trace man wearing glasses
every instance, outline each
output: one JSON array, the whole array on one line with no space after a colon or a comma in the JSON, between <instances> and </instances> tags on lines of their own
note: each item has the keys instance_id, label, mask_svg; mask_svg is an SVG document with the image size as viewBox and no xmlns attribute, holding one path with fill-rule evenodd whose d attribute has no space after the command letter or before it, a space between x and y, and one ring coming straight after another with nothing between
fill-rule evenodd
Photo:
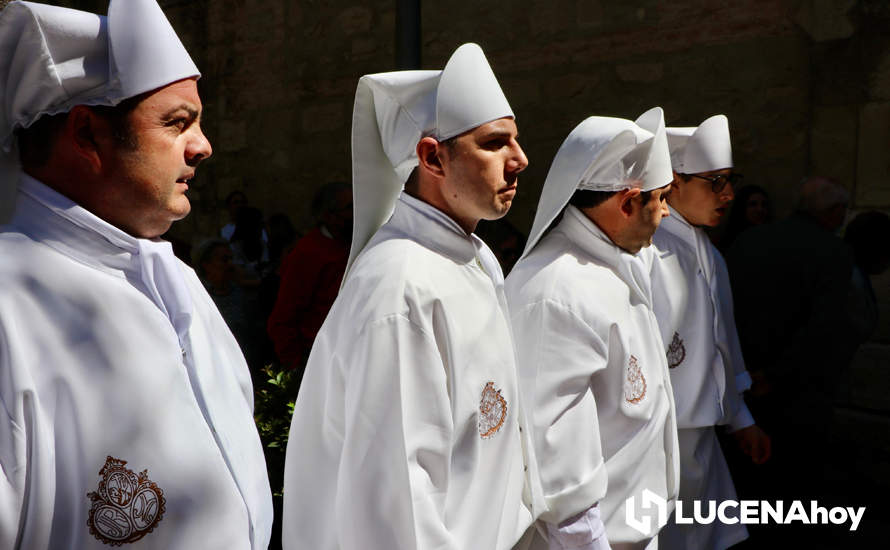
<instances>
[{"instance_id":1,"label":"man wearing glasses","mask_svg":"<svg viewBox=\"0 0 890 550\"><path fill-rule=\"evenodd\" d=\"M752 381L745 368L733 317L733 308L726 264L701 227L719 225L734 197L733 185L742 177L734 173L727 117L722 114L707 118L699 127L667 129L674 178L668 200L671 215L663 221L653 239L661 260L653 271L653 297L667 356L676 405L678 434L681 458L680 500L690 511L694 501L737 499L725 458L720 449L714 426L727 425L742 450L757 464L770 458L769 437L756 425L742 398L742 392L750 387ZM682 525L670 521L659 536L660 547L667 549L724 549L747 538L747 531L741 524L725 525L721 523Z\"/></svg>"}]
</instances>

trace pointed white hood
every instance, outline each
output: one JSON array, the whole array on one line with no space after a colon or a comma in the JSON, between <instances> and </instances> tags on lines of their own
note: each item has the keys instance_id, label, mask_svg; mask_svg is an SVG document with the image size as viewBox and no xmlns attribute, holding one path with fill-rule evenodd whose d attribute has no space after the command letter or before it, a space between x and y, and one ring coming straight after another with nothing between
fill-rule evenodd
<instances>
[{"instance_id":1,"label":"pointed white hood","mask_svg":"<svg viewBox=\"0 0 890 550\"><path fill-rule=\"evenodd\" d=\"M405 71L365 75L358 82L353 116L352 143L353 185L355 215L352 245L347 270L373 235L391 215L397 198L405 182L418 161L415 150L421 137L432 136L441 142L493 120L514 115L480 47L475 44L464 44L455 51L442 71Z\"/></svg>"},{"instance_id":2,"label":"pointed white hood","mask_svg":"<svg viewBox=\"0 0 890 550\"><path fill-rule=\"evenodd\" d=\"M18 128L27 128L42 116L66 112L76 105L115 105L123 100L183 79L201 75L155 0L111 0L107 17L81 11L31 2L13 2L0 12L0 144L5 152L11 151L14 131Z\"/></svg>"},{"instance_id":3,"label":"pointed white hood","mask_svg":"<svg viewBox=\"0 0 890 550\"><path fill-rule=\"evenodd\" d=\"M695 174L733 167L733 163L728 120L725 115L720 114L711 117L702 122L698 127L667 127L668 142L673 170L678 173L689 174Z\"/></svg>"},{"instance_id":4,"label":"pointed white hood","mask_svg":"<svg viewBox=\"0 0 890 550\"><path fill-rule=\"evenodd\" d=\"M662 108L656 107L646 112L635 121L608 117L589 117L577 126L564 141L551 164L540 198L533 225L523 256L530 252L556 217L560 214L576 190L617 191L637 186L644 192L666 186L673 180Z\"/></svg>"}]
</instances>

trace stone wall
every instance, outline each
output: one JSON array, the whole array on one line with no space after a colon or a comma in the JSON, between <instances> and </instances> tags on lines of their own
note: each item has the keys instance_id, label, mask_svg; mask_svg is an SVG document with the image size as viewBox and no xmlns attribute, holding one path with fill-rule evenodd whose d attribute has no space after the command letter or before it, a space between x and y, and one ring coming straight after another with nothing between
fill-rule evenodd
<instances>
[{"instance_id":1,"label":"stone wall","mask_svg":"<svg viewBox=\"0 0 890 550\"><path fill-rule=\"evenodd\" d=\"M484 2L424 2L422 8L423 66L439 68L458 44L474 40L483 46L513 105L531 164L509 219L521 229L528 229L549 162L565 135L586 116L597 114L634 117L651 106L663 105L670 125L692 125L717 112L727 113L731 121L736 161L749 182L761 184L772 193L778 216L791 210L794 185L809 172L838 176L853 192L855 208L890 208L890 157L882 154L890 136L890 41L885 30L890 14L881 1L752 0L725 5L702 0L671 4L646 0L624 3L583 0L517 1L508 6ZM218 202L231 190L242 187L267 214L283 210L305 225L305 202L322 182L350 177L349 130L354 88L360 75L394 68L395 3L296 2L283 0L169 0L160 2L204 72L200 88L206 103L205 125L216 152L199 177L193 217L175 229L182 237L209 233L225 221Z\"/></svg>"},{"instance_id":2,"label":"stone wall","mask_svg":"<svg viewBox=\"0 0 890 550\"><path fill-rule=\"evenodd\" d=\"M884 0L745 0L728 4L709 0L608 2L603 0L526 0L507 3L477 2L422 2L422 66L440 69L454 48L466 40L481 43L515 111L530 166L520 179L520 191L508 219L521 230L528 231L549 164L565 135L585 117L594 114L633 118L653 105L663 106L670 125L694 125L718 111L729 115L736 163L748 181L768 188L779 218L792 209L795 185L810 172L837 177L851 190L854 211L877 208L890 212L890 7ZM241 188L264 213L287 212L301 229L312 224L306 207L316 188L329 180L350 180L350 125L354 90L359 75L394 69L395 1L327 2L316 0L163 0L159 1L204 75L198 84L205 104L204 128L214 147L214 156L201 166L191 192L194 213L171 230L174 236L194 243L214 234L227 220L222 201L230 191ZM60 4L104 13L106 0L62 0ZM874 280L881 304L890 306L890 277ZM884 316L875 341L890 345L890 314Z\"/></svg>"},{"instance_id":3,"label":"stone wall","mask_svg":"<svg viewBox=\"0 0 890 550\"><path fill-rule=\"evenodd\" d=\"M770 190L778 217L791 210L795 184L809 172L835 176L852 190L855 209L890 209L890 156L884 154L890 137L890 8L883 0L745 0L727 5L709 0L608 2L601 0L525 0L508 3L470 2L422 2L422 66L439 69L457 45L469 40L482 44L517 115L523 144L531 161L509 220L527 231L551 158L568 132L587 115L634 117L653 105L664 106L669 125L693 125L716 112L729 116L737 165L749 181ZM395 1L349 2L275 0L159 0L204 74L199 85L205 104L204 127L214 146L214 155L199 172L192 195L195 213L173 228L176 235L189 240L214 233L227 220L219 202L233 189L243 189L266 214L283 210L304 226L309 223L305 206L313 191L325 181L350 179L349 135L353 95L359 75L394 69ZM104 12L106 0L60 0L63 5Z\"/></svg>"},{"instance_id":4,"label":"stone wall","mask_svg":"<svg viewBox=\"0 0 890 550\"><path fill-rule=\"evenodd\" d=\"M605 0L527 0L510 2L458 1L422 2L422 60L425 68L439 68L462 41L481 43L517 115L522 141L531 162L508 220L527 233L549 164L564 137L580 120L593 114L633 118L655 104L664 107L669 125L694 125L716 112L730 117L736 165L748 182L762 185L771 193L777 218L792 210L795 185L808 173L835 176L851 190L853 210L890 209L890 7L885 0L740 0L729 4L710 0L609 2ZM306 206L317 187L330 180L350 180L350 121L354 91L359 75L394 69L395 1L348 2L311 0L160 0L163 8L204 74L198 85L205 103L203 126L214 146L214 156L201 167L191 193L193 213L173 228L172 235L194 242L215 234L226 219L222 201L230 191L241 188L266 215L284 211L303 229L311 224ZM890 396L890 273L873 279L883 315L877 334L855 359L841 412L850 437L869 459L865 469L877 479L890 480ZM67 0L60 4L104 12L106 0Z\"/></svg>"}]
</instances>

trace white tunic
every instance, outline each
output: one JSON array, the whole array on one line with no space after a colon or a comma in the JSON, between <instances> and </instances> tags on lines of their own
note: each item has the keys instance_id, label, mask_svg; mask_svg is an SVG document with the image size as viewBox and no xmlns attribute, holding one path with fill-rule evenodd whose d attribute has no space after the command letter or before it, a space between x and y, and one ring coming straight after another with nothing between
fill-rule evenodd
<instances>
[{"instance_id":1,"label":"white tunic","mask_svg":"<svg viewBox=\"0 0 890 550\"><path fill-rule=\"evenodd\" d=\"M660 257L653 270L653 287L657 315L660 322L676 401L681 461L680 497L686 510L691 510L694 500L719 502L738 499L713 427L718 424L729 424L734 431L755 423L740 393L752 385L745 367L733 317L731 290L726 264L703 230L691 225L675 210L671 209L671 216L663 220L653 239ZM660 536L663 550L722 550L748 537L744 525L715 522L708 524L675 524L672 517Z\"/></svg>"},{"instance_id":2,"label":"white tunic","mask_svg":"<svg viewBox=\"0 0 890 550\"><path fill-rule=\"evenodd\" d=\"M284 549L352 550L511 548L534 520L526 480L525 441L511 337L502 290L503 278L492 253L476 236L467 234L452 220L428 204L402 194L391 217L356 260L313 346L295 409L286 456L283 528Z\"/></svg>"},{"instance_id":3,"label":"white tunic","mask_svg":"<svg viewBox=\"0 0 890 550\"><path fill-rule=\"evenodd\" d=\"M266 549L273 521L271 497L262 449L252 416L252 390L248 370L237 344L191 268L174 262L169 245L155 242L148 246L167 252L181 273L191 310L177 330L150 295L164 285L148 285L138 253L141 241L109 225L37 181L23 177L12 223L0 229L0 396L5 416L0 425L0 548L39 550L61 548L100 549L111 543L138 540L139 549Z\"/></svg>"},{"instance_id":4,"label":"white tunic","mask_svg":"<svg viewBox=\"0 0 890 550\"><path fill-rule=\"evenodd\" d=\"M703 230L691 225L672 208L671 215L663 220L653 239L661 258L653 271L653 287L656 315L659 320L669 365L676 403L678 428L696 428L731 423L733 429L740 429L754 423L740 394L752 384L745 366L734 322L731 289L725 262Z\"/></svg>"},{"instance_id":5,"label":"white tunic","mask_svg":"<svg viewBox=\"0 0 890 550\"><path fill-rule=\"evenodd\" d=\"M654 255L648 247L633 255L621 250L577 208L568 205L562 221L512 270L505 285L516 339L522 392L534 401L529 414L533 427L534 446L548 510L541 518L552 524L562 522L598 502L609 542L642 547L657 534L658 526L653 520L648 534L633 530L625 521L625 500L633 496L639 505L645 488L670 501L677 496L678 460L673 398L661 339L652 309L649 272Z\"/></svg>"}]
</instances>

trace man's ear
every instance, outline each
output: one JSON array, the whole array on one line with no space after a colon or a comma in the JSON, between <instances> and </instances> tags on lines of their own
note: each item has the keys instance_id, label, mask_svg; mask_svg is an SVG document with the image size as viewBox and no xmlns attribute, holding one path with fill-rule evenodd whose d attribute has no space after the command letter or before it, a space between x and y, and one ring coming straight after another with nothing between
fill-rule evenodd
<instances>
[{"instance_id":1,"label":"man's ear","mask_svg":"<svg viewBox=\"0 0 890 550\"><path fill-rule=\"evenodd\" d=\"M633 216L637 207L635 199L640 196L641 192L640 188L631 188L619 191L619 202L620 210L624 216L629 218Z\"/></svg>"},{"instance_id":2,"label":"man's ear","mask_svg":"<svg viewBox=\"0 0 890 550\"><path fill-rule=\"evenodd\" d=\"M418 143L415 150L419 160L419 168L438 177L444 177L444 169L441 158L443 153L443 148L437 140L431 137L424 137Z\"/></svg>"},{"instance_id":3,"label":"man's ear","mask_svg":"<svg viewBox=\"0 0 890 550\"><path fill-rule=\"evenodd\" d=\"M102 138L101 133L109 131L107 122L99 118L89 106L77 105L69 113L63 131L63 136L74 156L86 163L90 170L96 173L101 172L102 164L102 159L100 143Z\"/></svg>"}]
</instances>

